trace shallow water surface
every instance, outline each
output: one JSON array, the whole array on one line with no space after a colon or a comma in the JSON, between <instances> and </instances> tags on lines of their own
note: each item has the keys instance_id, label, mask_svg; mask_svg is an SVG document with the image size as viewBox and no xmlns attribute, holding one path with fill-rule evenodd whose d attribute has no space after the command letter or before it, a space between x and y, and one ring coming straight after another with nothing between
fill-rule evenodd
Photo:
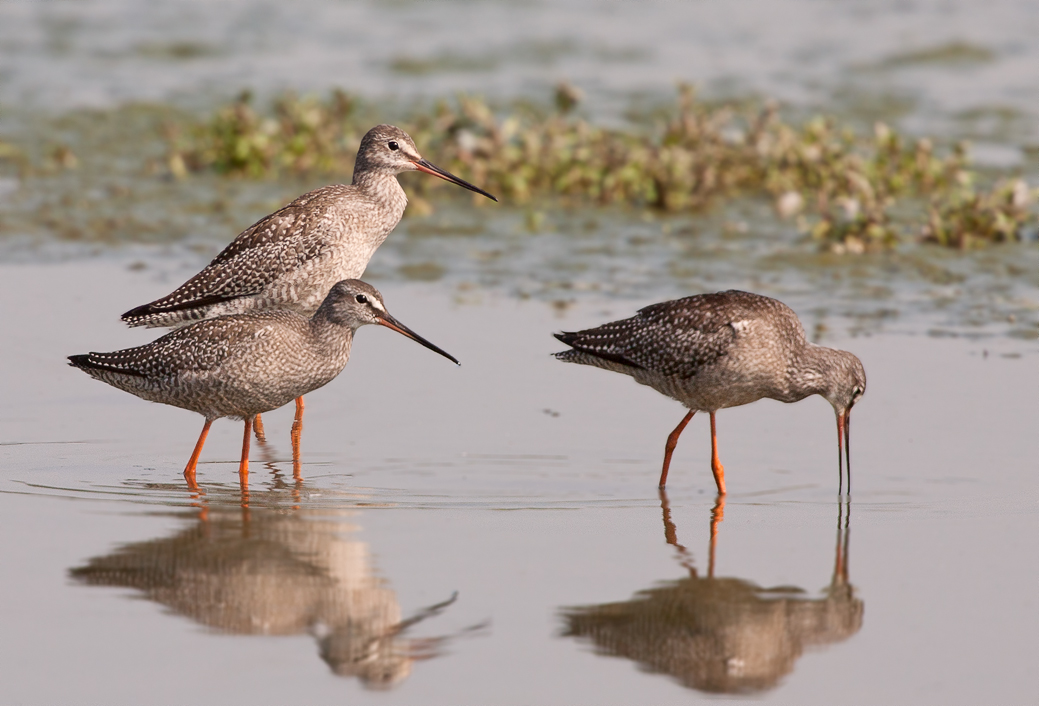
<instances>
[{"instance_id":1,"label":"shallow water surface","mask_svg":"<svg viewBox=\"0 0 1039 706\"><path fill-rule=\"evenodd\" d=\"M0 7L0 104L40 108L105 107L133 101L176 101L198 105L250 88L265 94L278 90L323 91L336 86L372 99L439 99L462 90L510 100L518 96L544 97L553 81L570 80L587 93L591 112L601 119L614 119L631 104L632 95L670 98L678 81L696 84L715 96L763 95L797 105L849 113L865 119L901 120L911 129L974 137L1001 144L1002 150L988 150L988 161L1009 164L1021 161L1020 141L1035 142L1039 100L1034 81L1039 11L1031 0L913 0L783 0L619 3L603 0L459 2L455 0L333 3L311 0L285 5L256 0L182 0L158 8L141 0L83 0L74 3L14 1Z\"/></svg>"},{"instance_id":2,"label":"shallow water surface","mask_svg":"<svg viewBox=\"0 0 1039 706\"><path fill-rule=\"evenodd\" d=\"M1032 410L1039 388L1035 342L1004 338L981 340L886 333L849 338L850 319L832 323L826 343L856 351L867 368L870 389L855 410L853 499L838 502L833 411L818 397L791 406L767 401L718 414L720 448L731 493L722 506L714 498L706 418L695 417L678 445L665 496L655 489L663 442L683 413L677 404L619 375L557 363L551 331L588 326L632 313L638 305L605 297L587 297L567 308L491 295L465 298L439 283L377 282L395 316L463 361L458 368L386 329L363 329L341 378L307 397L301 480L294 479L288 454L289 408L265 415L269 443L255 446L248 494L237 485L240 424L216 422L199 464L199 494L188 491L180 474L202 422L196 415L132 398L64 365L64 355L144 343L156 333L122 328L116 313L168 291L158 252L143 271L116 257L0 267L0 294L9 303L0 353L10 374L0 379L0 505L8 538L0 547L0 701L7 703L343 703L615 704L688 702L721 694L785 703L1028 703L1039 686L1032 664L1039 648L1034 540L1039 514Z\"/></svg>"}]
</instances>

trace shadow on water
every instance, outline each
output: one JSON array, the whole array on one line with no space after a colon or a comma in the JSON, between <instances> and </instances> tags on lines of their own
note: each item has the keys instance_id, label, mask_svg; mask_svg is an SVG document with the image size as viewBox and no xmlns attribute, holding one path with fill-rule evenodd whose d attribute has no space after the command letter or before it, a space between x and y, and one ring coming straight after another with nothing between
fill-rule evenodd
<instances>
[{"instance_id":1,"label":"shadow on water","mask_svg":"<svg viewBox=\"0 0 1039 706\"><path fill-rule=\"evenodd\" d=\"M660 490L666 541L678 549L679 561L691 576L641 591L628 601L561 609L565 635L590 641L598 654L630 658L646 671L671 675L686 687L712 693L750 693L771 690L791 671L806 647L818 647L844 641L861 630L864 607L847 578L850 525L850 502L839 502L835 565L831 583L820 598L807 598L803 589L786 586L764 589L745 579L714 577L715 555L719 524L723 520L725 500L720 496L711 511L708 571L705 577L698 574L689 551L678 542L676 525L672 522L666 491Z\"/></svg>"},{"instance_id":2,"label":"shadow on water","mask_svg":"<svg viewBox=\"0 0 1039 706\"><path fill-rule=\"evenodd\" d=\"M308 634L317 642L319 654L337 676L356 677L368 689L394 688L408 677L415 662L441 656L452 638L481 631L487 624L475 625L452 635L422 638L407 637L408 629L443 612L457 600L457 594L404 618L395 590L377 573L368 544L349 537L360 528L352 522L358 511L329 505L327 496L321 504L309 504L302 480L290 481L271 466L273 481L260 493L213 485L196 495L197 508L176 513L187 521L187 526L168 537L128 544L69 570L71 578L83 584L137 589L147 599L222 634L278 636Z\"/></svg>"}]
</instances>

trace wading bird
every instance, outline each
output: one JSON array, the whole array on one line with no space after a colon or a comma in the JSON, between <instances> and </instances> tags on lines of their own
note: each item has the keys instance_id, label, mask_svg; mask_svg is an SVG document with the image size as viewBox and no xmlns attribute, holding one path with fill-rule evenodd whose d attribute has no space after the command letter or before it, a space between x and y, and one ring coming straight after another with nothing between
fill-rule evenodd
<instances>
[{"instance_id":1,"label":"wading bird","mask_svg":"<svg viewBox=\"0 0 1039 706\"><path fill-rule=\"evenodd\" d=\"M818 393L833 405L837 420L840 471L841 449L847 460L850 493L850 410L866 390L865 372L860 359L848 352L808 343L801 323L791 309L775 299L740 291L729 291L698 295L652 305L639 310L636 316L582 331L554 334L572 349L554 354L557 359L624 373L683 404L689 411L667 439L659 488L665 486L671 457L680 435L696 411L704 411L710 415L713 472L719 494L726 494L724 469L718 457L715 417L716 411L768 398L790 403Z\"/></svg>"},{"instance_id":2,"label":"wading bird","mask_svg":"<svg viewBox=\"0 0 1039 706\"><path fill-rule=\"evenodd\" d=\"M363 325L378 324L397 331L458 364L456 359L395 320L388 312L378 291L360 280L345 280L334 285L317 311L310 318L289 310L270 310L222 316L179 328L146 345L113 352L69 356L70 364L97 379L142 398L187 409L203 415L206 421L184 473L189 486L196 490L196 465L212 421L225 416L245 421L245 430L239 472L243 487L247 484L249 443L252 421L258 415L297 400L297 412L292 434L294 468L298 472L302 414L301 396L332 381L347 365L355 331Z\"/></svg>"}]
</instances>

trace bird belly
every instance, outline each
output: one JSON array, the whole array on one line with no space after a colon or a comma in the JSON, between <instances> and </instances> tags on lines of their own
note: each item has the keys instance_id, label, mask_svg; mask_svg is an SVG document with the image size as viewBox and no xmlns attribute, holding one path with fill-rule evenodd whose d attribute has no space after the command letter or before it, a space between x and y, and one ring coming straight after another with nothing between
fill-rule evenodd
<instances>
[{"instance_id":1,"label":"bird belly","mask_svg":"<svg viewBox=\"0 0 1039 706\"><path fill-rule=\"evenodd\" d=\"M182 391L179 401L170 403L200 413L210 418L228 417L243 419L276 409L330 382L337 375L330 371L324 374L314 374L312 370L298 376L282 369L276 379L266 375L253 376L243 375L212 380L213 376L201 376L197 382L185 379L180 382Z\"/></svg>"},{"instance_id":2,"label":"bird belly","mask_svg":"<svg viewBox=\"0 0 1039 706\"><path fill-rule=\"evenodd\" d=\"M738 374L722 366L713 366L688 377L669 376L644 370L633 376L638 382L649 386L681 403L689 409L696 411L711 412L726 408L744 405L770 396L772 386L769 380L754 374L747 374L742 371Z\"/></svg>"},{"instance_id":3,"label":"bird belly","mask_svg":"<svg viewBox=\"0 0 1039 706\"><path fill-rule=\"evenodd\" d=\"M93 377L143 399L186 409L212 419L227 417L243 419L276 409L328 383L342 371L349 354L349 348L321 358L311 355L302 355L288 347L274 354L245 355L224 366L202 371L182 371L176 374L158 377L144 377L88 368L83 370Z\"/></svg>"}]
</instances>

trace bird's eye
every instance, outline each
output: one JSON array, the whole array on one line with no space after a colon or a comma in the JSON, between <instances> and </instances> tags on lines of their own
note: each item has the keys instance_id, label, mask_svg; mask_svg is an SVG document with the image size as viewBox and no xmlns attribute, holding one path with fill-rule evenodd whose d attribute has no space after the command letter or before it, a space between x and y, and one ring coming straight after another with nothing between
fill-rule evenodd
<instances>
[{"instance_id":1,"label":"bird's eye","mask_svg":"<svg viewBox=\"0 0 1039 706\"><path fill-rule=\"evenodd\" d=\"M397 142L392 140L388 142L388 146L391 151L395 151L399 149L399 146Z\"/></svg>"},{"instance_id":2,"label":"bird's eye","mask_svg":"<svg viewBox=\"0 0 1039 706\"><path fill-rule=\"evenodd\" d=\"M354 297L356 301L361 304L365 304L369 301L366 295L362 294L358 294Z\"/></svg>"}]
</instances>

